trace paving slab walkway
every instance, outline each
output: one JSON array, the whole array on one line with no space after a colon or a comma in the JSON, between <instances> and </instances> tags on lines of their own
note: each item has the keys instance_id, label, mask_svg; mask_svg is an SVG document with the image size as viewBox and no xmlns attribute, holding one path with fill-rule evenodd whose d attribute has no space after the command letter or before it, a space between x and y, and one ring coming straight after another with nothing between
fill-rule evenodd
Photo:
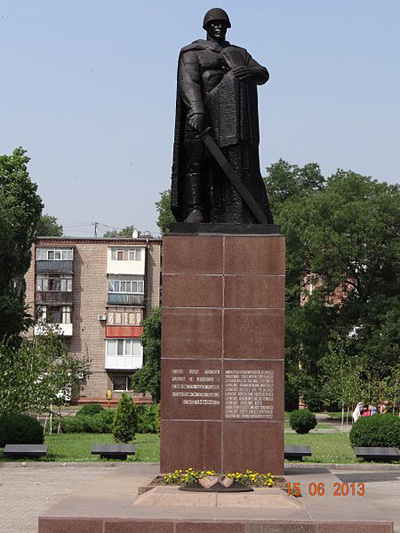
<instances>
[{"instance_id":1,"label":"paving slab walkway","mask_svg":"<svg viewBox=\"0 0 400 533\"><path fill-rule=\"evenodd\" d=\"M96 465L92 463L79 463L64 465L49 463L3 463L0 468L0 533L38 533L37 522L39 515L56 516L64 515L85 516L98 516L100 512L110 514L110 508L115 516L124 516L135 498L139 487L145 484L158 473L159 464L141 463L124 464L120 463L103 463ZM366 491L365 497L342 496L334 500L339 500L340 516L344 519L353 517L356 512L361 511L366 520L378 520L382 519L394 522L396 533L400 533L400 468L393 465L311 465L288 464L286 468L285 478L291 483L299 482L302 489L302 501L309 515L320 521L338 514L332 507L331 486L333 482L346 483L365 483ZM327 495L321 496L311 496L308 492L309 485L315 482L324 482Z\"/></svg>"},{"instance_id":2,"label":"paving slab walkway","mask_svg":"<svg viewBox=\"0 0 400 533\"><path fill-rule=\"evenodd\" d=\"M20 462L0 463L0 533L38 533L38 517L64 501L73 494L78 495L90 491L90 487L103 486L101 480L109 474L117 471L122 463L100 463L96 466L92 463L69 463L65 464L28 462L24 464ZM133 463L131 467L133 484L133 491L138 486L158 472L158 465L147 463ZM109 490L115 494L119 494L118 487L109 486Z\"/></svg>"}]
</instances>

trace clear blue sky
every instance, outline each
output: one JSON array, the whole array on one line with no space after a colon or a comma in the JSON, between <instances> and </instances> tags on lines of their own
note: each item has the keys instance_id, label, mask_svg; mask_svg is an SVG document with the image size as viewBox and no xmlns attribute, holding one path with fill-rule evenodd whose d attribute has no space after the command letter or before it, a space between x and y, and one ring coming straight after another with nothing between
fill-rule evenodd
<instances>
[{"instance_id":1,"label":"clear blue sky","mask_svg":"<svg viewBox=\"0 0 400 533\"><path fill-rule=\"evenodd\" d=\"M155 204L161 192L169 187L176 85L176 65L179 48L203 36L202 21L206 9L218 6L227 10L233 24L227 35L230 42L247 48L254 58L270 70L271 80L259 89L261 137L260 155L263 175L267 166L283 157L292 164L319 163L325 176L339 168L348 169L391 183L400 182L400 0L226 0L220 4L201 0L139 1L127 0L4 0L0 5L1 76L0 81L0 153L11 153L16 146L23 146L31 158L29 170L45 203L45 212L58 217L67 235L93 236L93 221L118 229L131 224L140 230L157 233Z\"/></svg>"}]
</instances>

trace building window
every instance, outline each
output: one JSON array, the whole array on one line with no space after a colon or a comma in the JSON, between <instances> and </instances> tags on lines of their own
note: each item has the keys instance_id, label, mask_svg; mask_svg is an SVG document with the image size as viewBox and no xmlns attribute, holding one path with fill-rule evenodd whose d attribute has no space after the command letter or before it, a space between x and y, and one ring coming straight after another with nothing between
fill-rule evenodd
<instances>
[{"instance_id":1,"label":"building window","mask_svg":"<svg viewBox=\"0 0 400 533\"><path fill-rule=\"evenodd\" d=\"M58 260L73 260L73 249L69 249L51 248L53 249L45 248L36 248L36 260L47 260L51 261Z\"/></svg>"},{"instance_id":2,"label":"building window","mask_svg":"<svg viewBox=\"0 0 400 533\"><path fill-rule=\"evenodd\" d=\"M67 324L71 323L71 307L69 306L63 306L62 309L62 322L63 324Z\"/></svg>"},{"instance_id":3,"label":"building window","mask_svg":"<svg viewBox=\"0 0 400 533\"><path fill-rule=\"evenodd\" d=\"M118 375L117 374L112 376L113 391L118 392L132 391L131 379L131 376L126 374L122 374Z\"/></svg>"},{"instance_id":4,"label":"building window","mask_svg":"<svg viewBox=\"0 0 400 533\"><path fill-rule=\"evenodd\" d=\"M114 278L108 277L108 292L116 293L137 294L144 294L144 282L143 278L130 276L131 277L122 277Z\"/></svg>"},{"instance_id":5,"label":"building window","mask_svg":"<svg viewBox=\"0 0 400 533\"><path fill-rule=\"evenodd\" d=\"M137 249L132 249L128 250L128 260L133 261L140 261L141 259L141 249L139 248L135 248Z\"/></svg>"},{"instance_id":6,"label":"building window","mask_svg":"<svg viewBox=\"0 0 400 533\"><path fill-rule=\"evenodd\" d=\"M48 322L56 324L71 324L71 306L37 306L37 319L44 322Z\"/></svg>"},{"instance_id":7,"label":"building window","mask_svg":"<svg viewBox=\"0 0 400 533\"><path fill-rule=\"evenodd\" d=\"M142 257L142 249L137 247L133 248L129 248L125 247L126 248L111 248L111 259L118 261L141 261Z\"/></svg>"},{"instance_id":8,"label":"building window","mask_svg":"<svg viewBox=\"0 0 400 533\"><path fill-rule=\"evenodd\" d=\"M36 290L40 292L54 291L55 292L72 292L72 275L52 275L41 274L36 276Z\"/></svg>"},{"instance_id":9,"label":"building window","mask_svg":"<svg viewBox=\"0 0 400 533\"><path fill-rule=\"evenodd\" d=\"M142 356L142 349L140 341L137 339L106 339L106 351L107 355L112 356Z\"/></svg>"},{"instance_id":10,"label":"building window","mask_svg":"<svg viewBox=\"0 0 400 533\"><path fill-rule=\"evenodd\" d=\"M107 319L107 325L140 325L142 321L142 314L140 311L132 312L116 312L112 311L108 312Z\"/></svg>"}]
</instances>

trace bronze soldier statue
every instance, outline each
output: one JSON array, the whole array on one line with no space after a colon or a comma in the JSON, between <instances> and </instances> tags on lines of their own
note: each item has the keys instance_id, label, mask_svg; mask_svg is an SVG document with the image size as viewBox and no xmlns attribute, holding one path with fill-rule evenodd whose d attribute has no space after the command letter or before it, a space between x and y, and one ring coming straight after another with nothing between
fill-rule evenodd
<instances>
[{"instance_id":1,"label":"bronze soldier statue","mask_svg":"<svg viewBox=\"0 0 400 533\"><path fill-rule=\"evenodd\" d=\"M245 49L230 44L226 39L227 30L231 25L228 15L223 9L215 8L208 11L204 18L203 27L207 34L206 40L199 39L182 49L179 57L177 98L171 196L172 210L177 222L198 223L204 222L238 224L248 224L260 222L260 217L255 216L250 204L228 178L221 165L207 148L201 136L202 132L208 131L213 143L231 174L242 182L241 187L246 189L257 209L261 208L263 221L272 225L273 221L270 211L265 187L261 176L258 151L259 141L257 86L266 83L269 77L267 69L256 62Z\"/></svg>"}]
</instances>

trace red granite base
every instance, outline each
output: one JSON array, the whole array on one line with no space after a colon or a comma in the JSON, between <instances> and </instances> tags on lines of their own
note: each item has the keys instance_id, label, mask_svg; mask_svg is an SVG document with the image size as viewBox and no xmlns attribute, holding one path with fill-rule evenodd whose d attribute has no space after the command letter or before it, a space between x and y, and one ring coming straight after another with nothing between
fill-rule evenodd
<instances>
[{"instance_id":1,"label":"red granite base","mask_svg":"<svg viewBox=\"0 0 400 533\"><path fill-rule=\"evenodd\" d=\"M285 246L283 235L194 234L176 235L172 234L164 238L162 353L162 375L161 472L166 473L178 469L212 469L222 472L233 472L251 470L279 475L283 473L284 455L284 322Z\"/></svg>"},{"instance_id":2,"label":"red granite base","mask_svg":"<svg viewBox=\"0 0 400 533\"><path fill-rule=\"evenodd\" d=\"M393 533L393 525L389 522L361 522L357 521L345 522L278 521L226 520L222 521L163 519L150 520L136 519L94 518L39 517L39 533Z\"/></svg>"}]
</instances>

